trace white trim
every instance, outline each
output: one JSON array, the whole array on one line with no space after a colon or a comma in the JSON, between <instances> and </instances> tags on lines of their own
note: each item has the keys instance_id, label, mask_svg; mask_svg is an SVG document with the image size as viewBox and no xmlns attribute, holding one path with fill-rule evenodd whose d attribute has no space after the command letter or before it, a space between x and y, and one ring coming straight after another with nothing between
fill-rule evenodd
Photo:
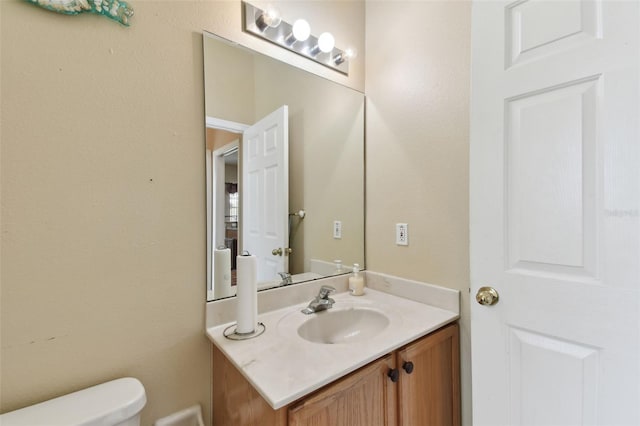
<instances>
[{"instance_id":1,"label":"white trim","mask_svg":"<svg viewBox=\"0 0 640 426\"><path fill-rule=\"evenodd\" d=\"M207 240L207 300L209 300L209 291L213 296L213 285L212 281L213 263L213 246L212 242L213 236L213 207L212 200L213 192L210 187L212 184L212 178L213 164L212 151L206 149L206 212L207 220L206 224Z\"/></svg>"},{"instance_id":2,"label":"white trim","mask_svg":"<svg viewBox=\"0 0 640 426\"><path fill-rule=\"evenodd\" d=\"M214 117L206 116L206 128L213 128L217 129L224 130L234 133L242 133L251 126L241 123L225 120L218 118Z\"/></svg>"},{"instance_id":3,"label":"white trim","mask_svg":"<svg viewBox=\"0 0 640 426\"><path fill-rule=\"evenodd\" d=\"M229 143L228 143L223 146L212 151L213 156L216 157L223 157L228 153L235 150L239 150L239 140L235 140Z\"/></svg>"}]
</instances>

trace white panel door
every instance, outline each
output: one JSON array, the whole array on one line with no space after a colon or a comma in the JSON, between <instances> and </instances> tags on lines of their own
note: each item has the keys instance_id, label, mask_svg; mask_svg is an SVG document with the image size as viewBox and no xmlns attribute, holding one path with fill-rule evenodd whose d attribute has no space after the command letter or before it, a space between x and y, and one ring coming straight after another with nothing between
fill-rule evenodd
<instances>
[{"instance_id":1,"label":"white panel door","mask_svg":"<svg viewBox=\"0 0 640 426\"><path fill-rule=\"evenodd\" d=\"M522 0L518 1L474 1L472 14L471 197L471 251L473 418L475 425L640 425L640 271L640 231L639 222L640 188L639 111L640 10L638 1L598 1ZM498 303L484 306L472 299L483 285L492 287L500 294Z\"/></svg>"},{"instance_id":2,"label":"white panel door","mask_svg":"<svg viewBox=\"0 0 640 426\"><path fill-rule=\"evenodd\" d=\"M288 272L288 258L285 250L288 246L288 108L285 104L250 127L243 133L241 208L242 250L246 250L257 257L257 282L278 280L278 272ZM271 251L281 249L280 254L273 255Z\"/></svg>"}]
</instances>

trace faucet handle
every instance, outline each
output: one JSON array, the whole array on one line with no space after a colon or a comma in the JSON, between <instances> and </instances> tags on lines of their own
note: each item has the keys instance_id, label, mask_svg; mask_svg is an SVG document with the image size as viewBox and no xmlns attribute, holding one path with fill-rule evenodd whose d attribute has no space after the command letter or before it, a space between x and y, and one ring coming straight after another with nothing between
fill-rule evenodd
<instances>
[{"instance_id":1,"label":"faucet handle","mask_svg":"<svg viewBox=\"0 0 640 426\"><path fill-rule=\"evenodd\" d=\"M280 275L282 282L281 280L280 285L289 285L293 283L292 276L290 273L286 272L278 272L278 275Z\"/></svg>"},{"instance_id":2,"label":"faucet handle","mask_svg":"<svg viewBox=\"0 0 640 426\"><path fill-rule=\"evenodd\" d=\"M320 289L318 294L319 298L326 299L328 298L329 294L330 294L336 291L336 289L334 287L326 285L323 285Z\"/></svg>"}]
</instances>

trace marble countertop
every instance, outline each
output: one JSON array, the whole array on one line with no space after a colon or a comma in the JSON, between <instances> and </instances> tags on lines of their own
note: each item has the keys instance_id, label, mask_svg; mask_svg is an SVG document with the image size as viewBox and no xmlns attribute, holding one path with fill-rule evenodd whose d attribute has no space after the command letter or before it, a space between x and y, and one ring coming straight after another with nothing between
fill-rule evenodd
<instances>
[{"instance_id":1,"label":"marble countertop","mask_svg":"<svg viewBox=\"0 0 640 426\"><path fill-rule=\"evenodd\" d=\"M352 344L326 344L309 342L298 335L297 330L300 325L320 314L304 315L300 311L308 302L293 305L261 314L257 319L267 327L262 335L251 340L237 341L225 338L223 332L232 322L207 328L207 336L227 357L272 407L278 409L367 364L457 319L459 315L457 311L444 309L384 292L367 288L365 296L355 297L346 292L331 295L335 301L334 308L338 309L358 306L371 308L382 312L391 320L386 328L372 338Z\"/></svg>"}]
</instances>

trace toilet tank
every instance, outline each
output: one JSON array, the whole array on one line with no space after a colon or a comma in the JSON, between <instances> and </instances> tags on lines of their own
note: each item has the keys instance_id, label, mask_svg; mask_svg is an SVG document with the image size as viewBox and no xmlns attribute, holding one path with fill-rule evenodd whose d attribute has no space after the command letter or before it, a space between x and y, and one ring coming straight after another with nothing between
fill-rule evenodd
<instances>
[{"instance_id":1,"label":"toilet tank","mask_svg":"<svg viewBox=\"0 0 640 426\"><path fill-rule=\"evenodd\" d=\"M34 405L0 415L0 426L139 426L139 414L146 403L145 389L140 381L134 378L122 378L91 387Z\"/></svg>"}]
</instances>

